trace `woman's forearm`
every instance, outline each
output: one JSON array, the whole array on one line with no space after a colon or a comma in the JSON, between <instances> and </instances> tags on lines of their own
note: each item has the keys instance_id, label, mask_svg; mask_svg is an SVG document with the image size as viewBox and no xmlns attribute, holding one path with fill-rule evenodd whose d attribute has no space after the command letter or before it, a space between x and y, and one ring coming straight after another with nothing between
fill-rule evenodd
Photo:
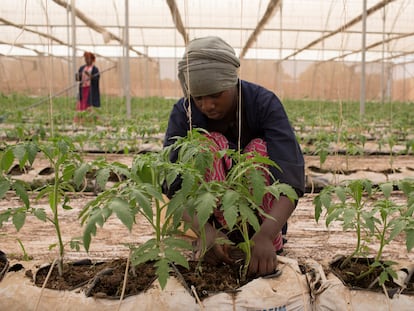
<instances>
[{"instance_id":1,"label":"woman's forearm","mask_svg":"<svg viewBox=\"0 0 414 311\"><path fill-rule=\"evenodd\" d=\"M266 236L273 240L274 240L281 230L293 212L295 208L294 204L288 197L284 196L280 196L279 200L274 200L271 210L267 213L274 218L273 219L265 218L263 221L258 234Z\"/></svg>"}]
</instances>

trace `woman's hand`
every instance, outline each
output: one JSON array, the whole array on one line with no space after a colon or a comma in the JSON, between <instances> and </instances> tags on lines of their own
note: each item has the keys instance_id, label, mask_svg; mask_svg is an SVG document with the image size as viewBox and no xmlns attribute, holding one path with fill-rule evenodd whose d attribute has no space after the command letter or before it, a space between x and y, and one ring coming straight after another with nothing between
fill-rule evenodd
<instances>
[{"instance_id":1,"label":"woman's hand","mask_svg":"<svg viewBox=\"0 0 414 311\"><path fill-rule=\"evenodd\" d=\"M200 257L203 261L211 265L218 265L224 263L231 264L235 262L230 256L231 245L227 238L225 234L214 228L211 224L207 223L204 228L205 228L205 233L206 239L205 243L206 251L203 255L202 245L202 241L199 237L196 242L196 248L195 259L199 261ZM220 242L224 242L223 244Z\"/></svg>"},{"instance_id":2,"label":"woman's hand","mask_svg":"<svg viewBox=\"0 0 414 311\"><path fill-rule=\"evenodd\" d=\"M254 244L252 247L252 253L248 271L248 276L263 276L275 273L277 265L277 256L273 244L273 238L259 232L253 236L252 240Z\"/></svg>"}]
</instances>

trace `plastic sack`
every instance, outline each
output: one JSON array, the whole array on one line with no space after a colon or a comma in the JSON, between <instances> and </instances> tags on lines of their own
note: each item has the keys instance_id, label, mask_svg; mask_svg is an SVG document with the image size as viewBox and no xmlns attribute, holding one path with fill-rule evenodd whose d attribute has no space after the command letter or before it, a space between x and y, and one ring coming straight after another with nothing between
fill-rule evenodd
<instances>
[{"instance_id":1,"label":"plastic sack","mask_svg":"<svg viewBox=\"0 0 414 311\"><path fill-rule=\"evenodd\" d=\"M170 277L163 291L157 282L154 282L150 289L138 295L128 297L121 301L102 298L86 297L81 290L67 291L60 291L37 287L25 275L25 271L8 272L0 284L0 298L2 310L24 311L31 310L52 311L80 311L84 310L93 311L109 311L118 310L122 311L143 310L173 311L177 310L208 310L214 311L235 310L239 311L266 310L278 311L291 310L311 310L310 294L305 275L300 270L297 261L279 255L279 265L280 275L273 278L258 278L240 288L236 293L219 293L201 301L197 299L196 293L189 293L181 283L174 277Z\"/></svg>"},{"instance_id":2,"label":"plastic sack","mask_svg":"<svg viewBox=\"0 0 414 311\"><path fill-rule=\"evenodd\" d=\"M414 270L414 265L407 265L398 270L399 280L397 280L401 285L401 291L396 293L390 298L387 293L360 289L351 289L343 284L341 280L332 273L325 274L325 272L320 264L314 261L309 261L307 264L307 276L315 311L326 311L330 310L341 311L388 311L392 310L405 311L410 311L414 310L414 296L404 294L404 289L409 281Z\"/></svg>"},{"instance_id":3,"label":"plastic sack","mask_svg":"<svg viewBox=\"0 0 414 311\"><path fill-rule=\"evenodd\" d=\"M113 311L118 310L123 311L144 310L142 311L163 310L181 311L184 310L199 310L194 299L175 278L171 277L168 282L166 287L163 291L156 281L150 289L143 293L120 300L105 299L86 297L83 292L75 291L60 291L34 286L30 280L24 275L24 271L18 272L8 272L0 284L0 301L1 310L25 311L29 310L48 311L81 311L85 310L92 311Z\"/></svg>"},{"instance_id":4,"label":"plastic sack","mask_svg":"<svg viewBox=\"0 0 414 311\"><path fill-rule=\"evenodd\" d=\"M277 269L281 272L279 276L270 278L258 278L241 287L236 294L222 293L216 295L205 299L201 302L204 310L210 310L225 311L229 310L242 311L251 311L255 310L266 311L294 311L299 310L303 311L311 310L310 292L307 283L306 276L302 273L296 260L281 256L278 256L279 264Z\"/></svg>"}]
</instances>

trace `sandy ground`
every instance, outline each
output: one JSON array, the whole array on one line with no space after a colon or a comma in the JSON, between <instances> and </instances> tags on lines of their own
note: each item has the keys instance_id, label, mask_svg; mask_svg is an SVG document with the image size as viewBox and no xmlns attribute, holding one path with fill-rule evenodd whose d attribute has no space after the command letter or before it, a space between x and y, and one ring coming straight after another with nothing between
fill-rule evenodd
<instances>
[{"instance_id":1,"label":"sandy ground","mask_svg":"<svg viewBox=\"0 0 414 311\"><path fill-rule=\"evenodd\" d=\"M327 229L323 217L317 224L314 219L314 209L313 200L316 194L306 193L304 197L300 199L297 209L289 220L288 242L285 246L285 255L299 260L313 259L325 262L330 260L337 254L347 254L354 248L355 241L353 232L343 232L341 225L334 225ZM96 259L106 259L127 256L128 250L124 243L141 243L152 237L152 229L142 218L138 218L131 233L113 216L103 227L98 229L97 235L92 240L90 252L80 251L73 251L67 246L66 258L71 259L89 258ZM50 245L57 242L53 226L49 223L43 223L32 216L28 216L25 225L18 233L11 222L4 223L0 231L0 249L11 257L20 256L24 253L18 243L19 239L28 255L36 259L48 261L54 259L57 253L56 248L49 250ZM78 218L79 213L88 201L93 199L93 195L86 193L72 195L70 203L73 209L61 211L61 225L64 241L69 242L71 238L81 236L83 231ZM389 157L371 157L367 158L353 158L348 163L348 167L357 168L360 172L368 169L389 178L391 176L380 172L390 167ZM403 235L385 248L384 258L402 261L414 261L414 251L407 253ZM414 169L414 157L399 157L394 159L393 166L401 172L413 177ZM0 210L20 206L20 201L9 192L6 198L0 201ZM325 170L331 167L338 169L338 165L344 165L345 159L331 157L324 165ZM306 157L307 177L311 177L312 171L308 168L314 165L319 167L319 159L315 157ZM131 158L112 155L115 160L130 164ZM49 209L47 201L42 201L34 204L38 207ZM372 243L369 247L375 251L379 245ZM399 201L403 199L397 195L394 200ZM39 170L41 166L39 162L35 170Z\"/></svg>"}]
</instances>

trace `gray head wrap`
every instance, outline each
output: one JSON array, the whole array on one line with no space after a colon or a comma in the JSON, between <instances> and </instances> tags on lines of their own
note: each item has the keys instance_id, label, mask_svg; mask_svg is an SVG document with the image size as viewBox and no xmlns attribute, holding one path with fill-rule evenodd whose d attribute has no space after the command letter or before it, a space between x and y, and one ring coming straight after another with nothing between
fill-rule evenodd
<instances>
[{"instance_id":1,"label":"gray head wrap","mask_svg":"<svg viewBox=\"0 0 414 311\"><path fill-rule=\"evenodd\" d=\"M227 43L218 37L205 37L192 40L189 44L182 59L178 64L178 77L186 97L189 93L194 97L204 96L219 93L236 85L238 80L238 75L237 71L240 65L240 61L235 55L234 49Z\"/></svg>"}]
</instances>

